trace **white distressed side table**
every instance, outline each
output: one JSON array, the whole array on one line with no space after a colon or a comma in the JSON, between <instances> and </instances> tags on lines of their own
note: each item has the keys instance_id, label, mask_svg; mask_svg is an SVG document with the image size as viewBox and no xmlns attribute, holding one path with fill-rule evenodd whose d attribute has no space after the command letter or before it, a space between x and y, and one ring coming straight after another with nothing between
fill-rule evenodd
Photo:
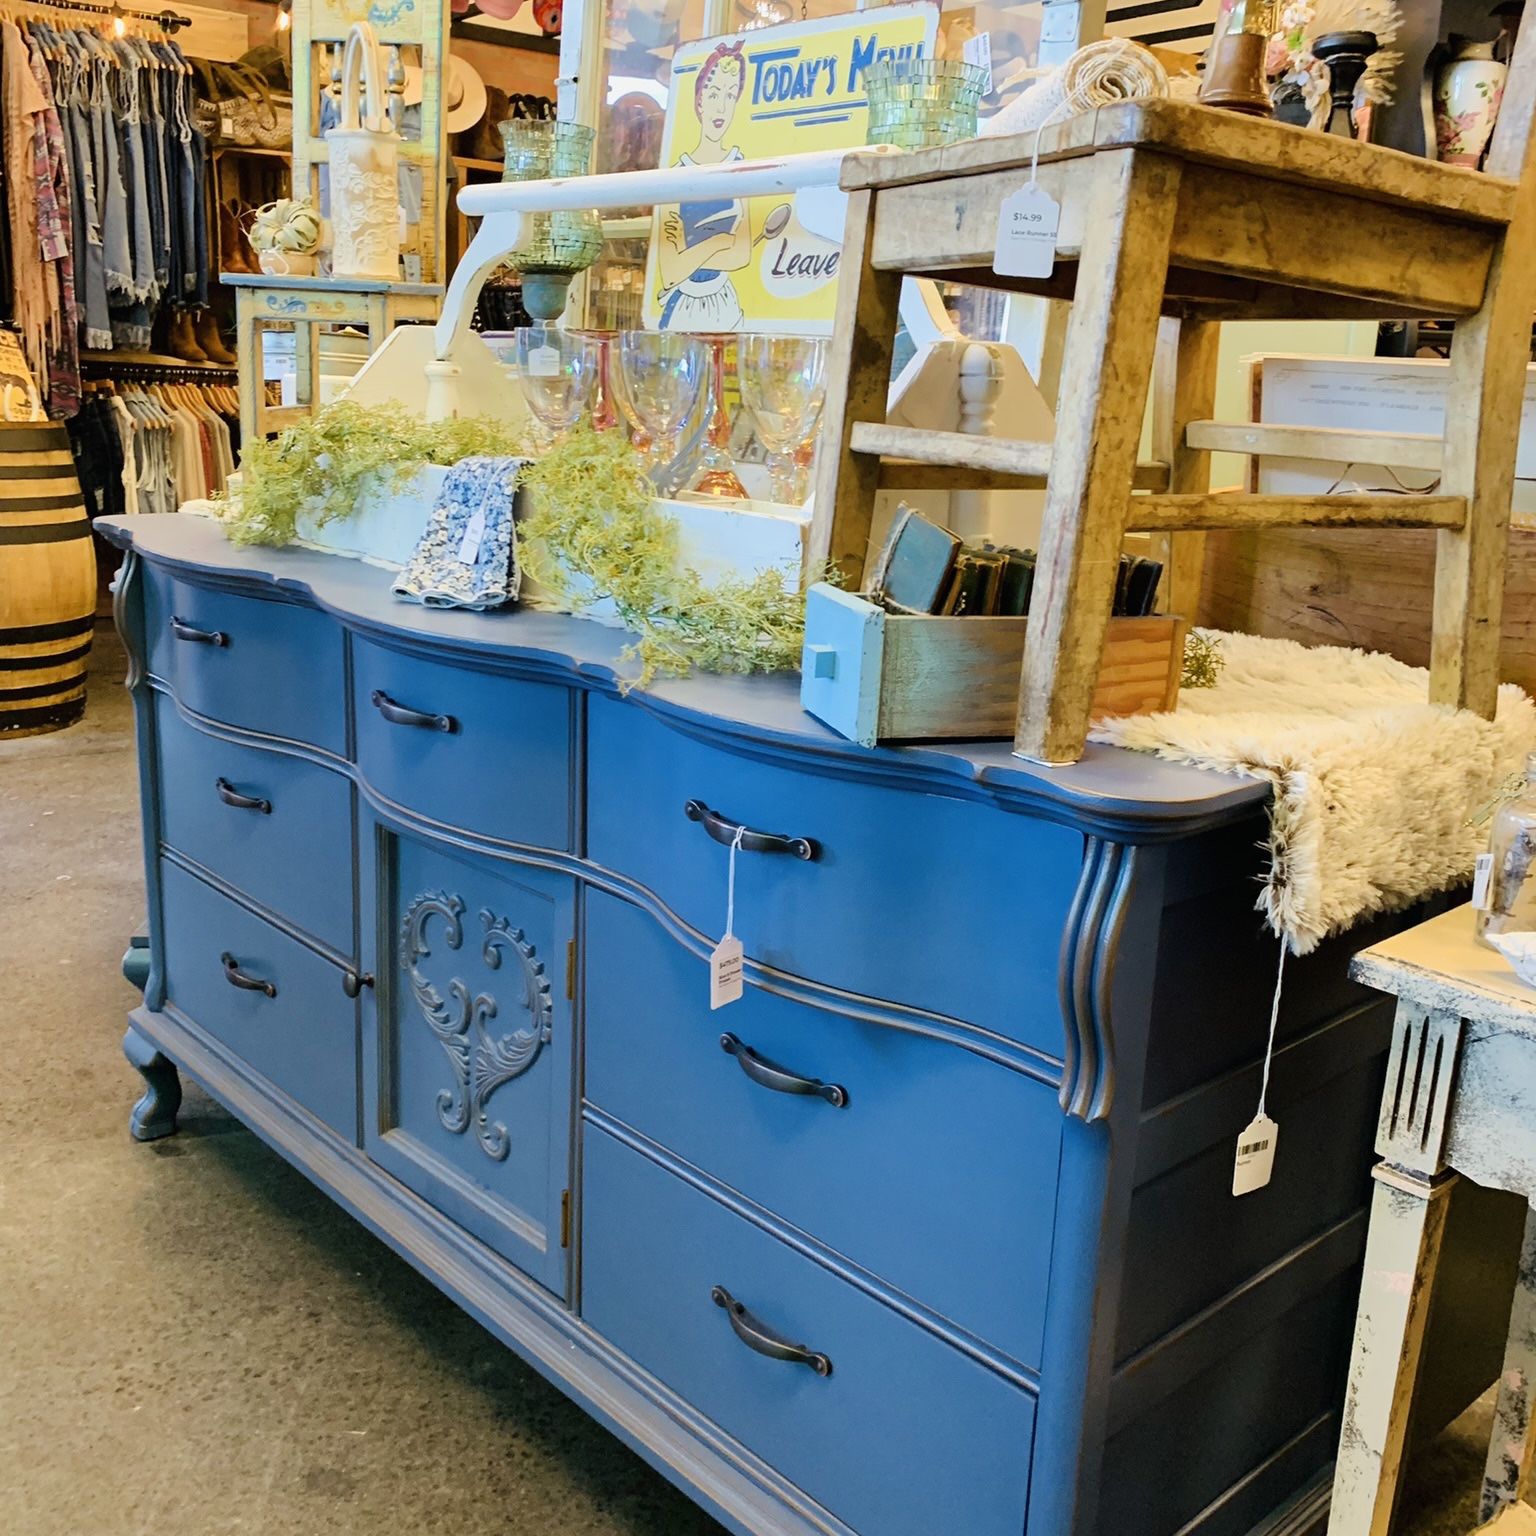
<instances>
[{"instance_id":1,"label":"white distressed side table","mask_svg":"<svg viewBox=\"0 0 1536 1536\"><path fill-rule=\"evenodd\" d=\"M437 320L442 305L443 285L318 277L275 277L262 274L223 273L220 281L236 290L236 350L240 366L239 383L242 440L247 441L281 429L309 416L319 407L319 350L316 327L350 325L366 329L371 357L397 325L407 322L431 323ZM266 404L261 332L271 326L292 327L295 333L296 405L272 408Z\"/></svg>"},{"instance_id":2,"label":"white distressed side table","mask_svg":"<svg viewBox=\"0 0 1536 1536\"><path fill-rule=\"evenodd\" d=\"M1475 942L1472 908L1464 905L1362 952L1351 965L1354 979L1399 998L1377 1138L1378 1163L1328 1532L1330 1536L1388 1536L1400 1484L1411 1400L1422 1348L1450 1190L1459 1177L1536 1200L1536 990L1521 983L1501 956ZM1536 1387L1536 1217L1528 1212L1481 1503L1482 1531L1536 1536L1536 1513L1522 1502L1531 1480L1533 1391Z\"/></svg>"}]
</instances>

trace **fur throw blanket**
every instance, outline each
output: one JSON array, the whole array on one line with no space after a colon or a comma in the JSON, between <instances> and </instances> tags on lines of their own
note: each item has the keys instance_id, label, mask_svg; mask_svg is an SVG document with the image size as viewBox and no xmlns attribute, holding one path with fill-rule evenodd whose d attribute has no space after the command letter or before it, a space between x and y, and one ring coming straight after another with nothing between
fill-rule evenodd
<instances>
[{"instance_id":1,"label":"fur throw blanket","mask_svg":"<svg viewBox=\"0 0 1536 1536\"><path fill-rule=\"evenodd\" d=\"M1488 824L1468 825L1536 746L1536 706L1517 685L1500 687L1496 721L1428 703L1428 673L1381 654L1231 633L1212 633L1226 662L1213 688L1182 690L1176 711L1097 721L1089 738L1207 769L1265 779L1273 785L1269 840L1271 864L1257 907L1298 956L1370 914L1393 911L1467 881L1488 836Z\"/></svg>"}]
</instances>

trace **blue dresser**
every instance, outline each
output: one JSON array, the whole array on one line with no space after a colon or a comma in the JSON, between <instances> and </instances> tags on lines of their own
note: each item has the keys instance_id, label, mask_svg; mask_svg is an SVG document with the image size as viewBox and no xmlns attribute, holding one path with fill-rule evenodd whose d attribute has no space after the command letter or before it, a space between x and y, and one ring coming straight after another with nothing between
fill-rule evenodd
<instances>
[{"instance_id":1,"label":"blue dresser","mask_svg":"<svg viewBox=\"0 0 1536 1536\"><path fill-rule=\"evenodd\" d=\"M693 678L625 692L618 632L554 615L429 612L391 600L385 572L313 553L234 550L209 522L170 516L97 525L130 553L116 593L138 716L150 923L126 1050L147 1084L132 1121L142 1139L172 1132L184 1072L731 1530L765 1536L1220 1536L1311 1530L1335 1446L1361 1254L1375 1107L1392 1006L1346 979L1349 952L1419 914L1372 926L1290 968L1270 1105L1287 1132L1273 1186L1240 1202L1229 1197L1233 1139L1254 1110L1276 953L1253 908L1263 787L1098 748L1073 769L1038 770L997 745L862 750L799 711L795 679ZM728 849L740 825L735 926L747 949L745 996L712 1013L706 959L725 928Z\"/></svg>"}]
</instances>

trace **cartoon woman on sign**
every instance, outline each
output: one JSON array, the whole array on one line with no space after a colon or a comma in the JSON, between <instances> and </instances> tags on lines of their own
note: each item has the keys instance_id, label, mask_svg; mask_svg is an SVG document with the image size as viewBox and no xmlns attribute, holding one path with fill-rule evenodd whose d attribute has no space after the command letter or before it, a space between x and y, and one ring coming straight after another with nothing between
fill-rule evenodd
<instances>
[{"instance_id":1,"label":"cartoon woman on sign","mask_svg":"<svg viewBox=\"0 0 1536 1536\"><path fill-rule=\"evenodd\" d=\"M752 243L748 210L741 199L714 198L683 203L661 213L658 266L663 303L660 328L702 333L739 330L744 314L730 274L749 265ZM683 166L712 165L743 160L739 145L725 146L744 83L745 62L740 42L719 44L700 67L695 84L695 105L701 133L694 151L680 154L676 163Z\"/></svg>"}]
</instances>

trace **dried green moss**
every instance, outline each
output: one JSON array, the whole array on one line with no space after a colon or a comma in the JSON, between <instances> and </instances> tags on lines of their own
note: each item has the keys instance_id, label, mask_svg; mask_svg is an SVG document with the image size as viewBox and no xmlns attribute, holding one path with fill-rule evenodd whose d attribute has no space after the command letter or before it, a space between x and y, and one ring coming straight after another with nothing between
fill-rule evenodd
<instances>
[{"instance_id":1,"label":"dried green moss","mask_svg":"<svg viewBox=\"0 0 1536 1536\"><path fill-rule=\"evenodd\" d=\"M1225 665L1220 639L1205 631L1191 628L1185 636L1181 686L1185 688L1209 688L1215 686Z\"/></svg>"},{"instance_id":2,"label":"dried green moss","mask_svg":"<svg viewBox=\"0 0 1536 1536\"><path fill-rule=\"evenodd\" d=\"M798 668L804 629L804 595L772 567L749 577L726 576L707 584L680 560L678 524L657 508L637 454L619 433L576 432L525 470L522 483L528 499L519 521L520 557L525 571L550 594L555 606L575 612L610 599L622 622L640 637L626 654L640 660L642 684L659 674L682 675L694 667L716 672L745 673Z\"/></svg>"},{"instance_id":3,"label":"dried green moss","mask_svg":"<svg viewBox=\"0 0 1536 1536\"><path fill-rule=\"evenodd\" d=\"M243 444L241 484L238 494L214 499L227 535L236 544L282 545L294 541L299 513L307 510L319 525L352 515L371 478L386 494L398 490L425 464L448 465L472 454L516 454L526 451L522 435L507 424L487 417L427 423L416 413L393 403L367 407L344 400L326 406L272 439Z\"/></svg>"},{"instance_id":4,"label":"dried green moss","mask_svg":"<svg viewBox=\"0 0 1536 1536\"><path fill-rule=\"evenodd\" d=\"M620 433L580 430L539 456L520 476L526 494L516 533L522 569L549 594L544 604L577 613L607 599L623 623L639 637L626 654L641 662L640 682L699 669L737 673L796 669L805 625L803 595L775 569L710 583L681 563L678 524L659 510L637 454ZM245 450L240 495L217 500L223 524L233 543L279 545L293 542L301 510L321 524L352 515L364 490L398 491L423 464L451 464L473 454L523 455L530 451L520 432L488 417L428 423L400 405L362 406L343 400L326 407L272 440L253 443Z\"/></svg>"}]
</instances>

